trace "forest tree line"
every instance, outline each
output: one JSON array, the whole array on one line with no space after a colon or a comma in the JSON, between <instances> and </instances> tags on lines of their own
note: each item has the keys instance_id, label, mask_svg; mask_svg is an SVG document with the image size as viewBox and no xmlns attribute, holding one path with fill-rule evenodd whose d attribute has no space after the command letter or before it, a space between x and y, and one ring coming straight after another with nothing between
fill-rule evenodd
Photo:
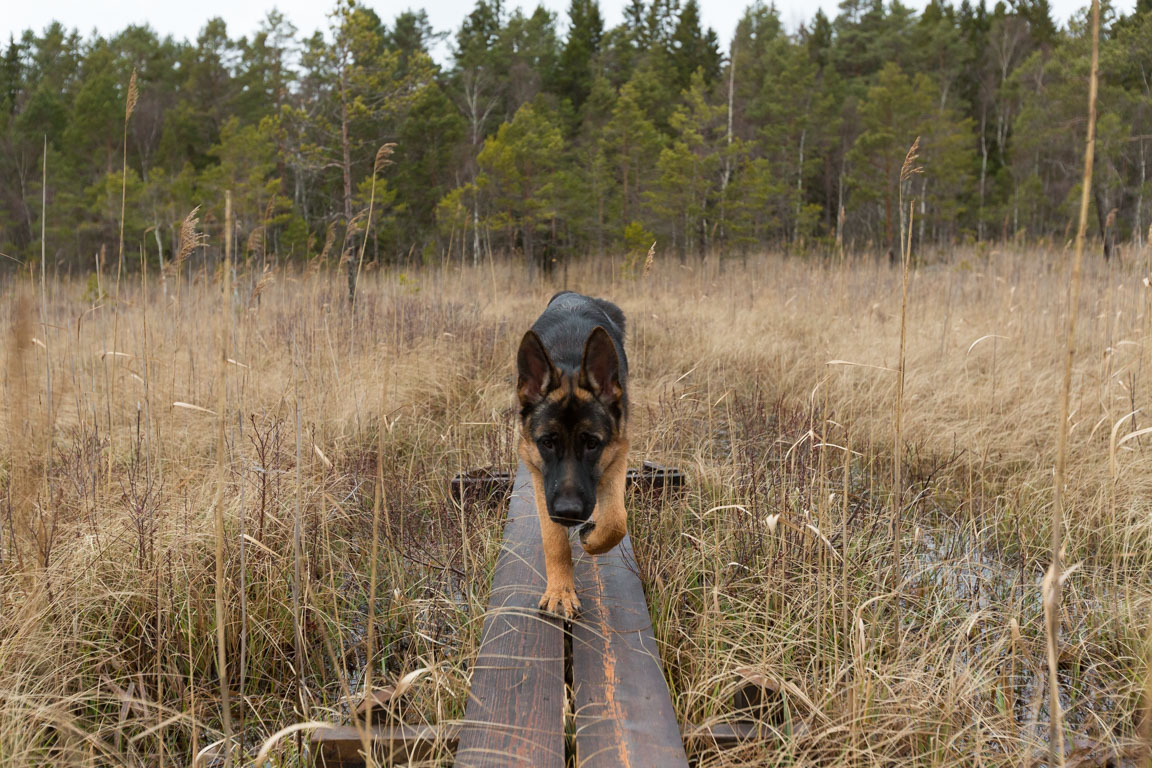
<instances>
[{"instance_id":1,"label":"forest tree line","mask_svg":"<svg viewBox=\"0 0 1152 768\"><path fill-rule=\"evenodd\" d=\"M128 253L168 263L179 250L181 223L193 208L211 244L219 245L226 189L232 191L238 252L243 258L395 262L456 260L469 263L509 252L544 267L576 254L643 254L651 245L682 258L769 248L897 251L902 219L911 203L913 247L1010 240L1068 241L1080 192L1091 35L1086 10L1061 28L1045 0L950 5L934 0L919 14L893 0L843 0L834 19L819 11L796 31L786 30L776 9L758 2L747 8L730 42L702 27L697 0L631 0L619 25L607 28L596 0L573 0L566 15L505 9L499 0L479 0L457 30L434 31L422 10L387 19L354 0L338 0L325 30L304 34L274 10L251 36L232 37L221 19L211 19L191 42L158 35L146 25L88 38L58 23L8 40L0 64L0 250L7 265L40 258L42 156L47 138L47 253L58 268L92 268L100 251L116 254L122 225ZM1099 109L1091 232L1143 244L1150 224L1148 162L1152 139L1152 0L1141 0L1130 16L1102 6ZM899 178L908 148L918 136L920 173ZM133 71L137 94L127 123L126 102Z\"/></svg>"}]
</instances>

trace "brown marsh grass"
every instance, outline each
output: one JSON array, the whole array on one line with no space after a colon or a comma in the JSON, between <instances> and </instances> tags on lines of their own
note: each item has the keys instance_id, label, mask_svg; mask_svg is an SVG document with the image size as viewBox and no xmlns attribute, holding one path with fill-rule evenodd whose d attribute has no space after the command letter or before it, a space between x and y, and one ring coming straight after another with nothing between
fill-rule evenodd
<instances>
[{"instance_id":1,"label":"brown marsh grass","mask_svg":"<svg viewBox=\"0 0 1152 768\"><path fill-rule=\"evenodd\" d=\"M223 738L219 657L224 660L236 765L250 765L268 736L296 722L345 720L345 695L361 689L370 652L373 685L405 683L400 711L411 723L461 718L503 512L499 505L450 502L445 481L462 468L513 463L512 356L520 335L556 288L570 287L613 298L629 314L635 456L685 468L692 486L685 498L665 505L634 502L630 525L668 680L681 722L700 724L755 717L762 737L742 750L697 755L701 765L1043 765L1047 759L1048 687L1041 582L1048 565L1056 414L1065 348L1066 250L954 252L908 272L904 362L900 361L902 271L867 260L830 263L773 256L685 264L654 258L642 279L625 279L618 263L590 260L532 285L511 265L363 271L352 319L339 268L238 273L222 310L222 278L190 251L184 277L123 282L117 300L86 295L81 281L48 280L41 324L34 323L27 276L2 283L4 362L0 510L0 765L184 765ZM1124 266L1085 266L1070 396L1062 632L1058 673L1068 765L1137 764L1152 595L1152 482L1146 426L1152 383L1151 291L1143 253ZM763 680L770 704L753 712L733 712L730 695L749 673ZM297 731L270 750L272 765L294 765L303 739ZM222 625L216 621L216 510L222 511ZM899 368L904 370L899 449L901 488L892 486Z\"/></svg>"}]
</instances>

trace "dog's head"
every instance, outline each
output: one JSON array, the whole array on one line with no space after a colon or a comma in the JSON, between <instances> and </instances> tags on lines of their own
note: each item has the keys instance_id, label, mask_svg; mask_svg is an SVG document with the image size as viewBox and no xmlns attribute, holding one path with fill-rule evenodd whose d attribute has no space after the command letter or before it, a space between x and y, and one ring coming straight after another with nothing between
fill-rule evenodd
<instances>
[{"instance_id":1,"label":"dog's head","mask_svg":"<svg viewBox=\"0 0 1152 768\"><path fill-rule=\"evenodd\" d=\"M603 327L596 326L587 338L579 371L562 371L554 365L539 336L531 329L525 334L518 352L518 392L524 441L544 478L548 515L557 523L570 527L587 522L595 509L597 486L602 473L615 457L623 426L623 389L620 379L620 360L612 340Z\"/></svg>"}]
</instances>

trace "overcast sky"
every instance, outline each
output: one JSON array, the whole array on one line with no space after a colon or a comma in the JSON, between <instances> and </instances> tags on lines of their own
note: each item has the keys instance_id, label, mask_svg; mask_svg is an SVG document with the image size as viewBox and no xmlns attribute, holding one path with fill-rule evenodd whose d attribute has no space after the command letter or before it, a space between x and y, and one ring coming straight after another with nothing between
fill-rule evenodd
<instances>
[{"instance_id":1,"label":"overcast sky","mask_svg":"<svg viewBox=\"0 0 1152 768\"><path fill-rule=\"evenodd\" d=\"M208 18L219 16L226 21L230 36L250 35L256 29L267 10L277 6L305 35L326 25L326 12L334 4L326 0L199 0L192 2L141 0L3 0L4 9L0 14L0 38L6 43L10 35L18 35L25 29L42 30L51 20L58 20L86 35L95 29L105 34L117 31L130 24L149 24L160 33L193 40ZM400 12L411 7L425 7L436 30L455 30L474 5L476 0L362 0L388 22ZM726 49L739 18L748 3L743 0L701 0L703 22L718 32L722 45ZM812 16L819 5L832 17L836 13L838 0L776 0L782 19L791 31ZM1050 0L1058 24L1062 24L1087 2L1083 0ZM626 0L600 0L606 26L613 26L620 22ZM556 13L561 22L565 21L569 0L542 0L542 4ZM528 10L535 8L535 1L505 0L506 7L520 6ZM1117 0L1117 10L1129 14L1134 7L1135 0ZM925 5L925 0L903 0L918 9Z\"/></svg>"}]
</instances>

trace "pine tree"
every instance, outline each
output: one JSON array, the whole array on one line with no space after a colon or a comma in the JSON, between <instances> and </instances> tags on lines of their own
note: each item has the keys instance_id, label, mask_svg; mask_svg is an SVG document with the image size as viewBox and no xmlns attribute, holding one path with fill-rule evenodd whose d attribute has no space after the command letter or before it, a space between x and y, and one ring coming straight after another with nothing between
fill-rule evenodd
<instances>
[{"instance_id":1,"label":"pine tree","mask_svg":"<svg viewBox=\"0 0 1152 768\"><path fill-rule=\"evenodd\" d=\"M543 90L553 90L559 51L559 45L553 14L540 6L531 15L525 17L518 8L512 13L498 35L496 58L496 65L500 78L505 84L505 99L504 108L505 120L510 120L513 114L524 104L534 100Z\"/></svg>"},{"instance_id":2,"label":"pine tree","mask_svg":"<svg viewBox=\"0 0 1152 768\"><path fill-rule=\"evenodd\" d=\"M760 123L748 120L748 108L759 95L763 86L768 58L767 52L777 38L783 34L783 26L774 6L766 6L758 0L747 8L737 26L733 41L729 66L735 68L735 76L733 80L733 129L735 137L747 141L754 137Z\"/></svg>"},{"instance_id":3,"label":"pine tree","mask_svg":"<svg viewBox=\"0 0 1152 768\"><path fill-rule=\"evenodd\" d=\"M406 10L396 17L390 31L385 31L382 41L384 47L395 51L399 54L401 72L406 72L411 61L415 59L423 66L423 59L430 56L430 46L443 36L435 32L425 10L414 11Z\"/></svg>"},{"instance_id":4,"label":"pine tree","mask_svg":"<svg viewBox=\"0 0 1152 768\"><path fill-rule=\"evenodd\" d=\"M569 11L569 25L568 34L558 61L556 79L556 91L559 96L568 100L577 111L582 107L590 92L595 75L595 61L600 51L604 30L598 3L594 0L571 0Z\"/></svg>"},{"instance_id":5,"label":"pine tree","mask_svg":"<svg viewBox=\"0 0 1152 768\"><path fill-rule=\"evenodd\" d=\"M312 73L303 85L315 91L316 106L310 110L296 108L285 118L290 132L294 133L302 171L323 174L333 168L340 171L339 195L344 236L339 254L347 265L349 300L354 300L358 262L350 255L357 251L354 196L360 178L371 173L378 147L395 133L397 126L432 80L431 61L425 58L410 59L402 69L400 52L383 46L384 29L378 17L350 0L342 0L331 18L331 47L314 38L305 59L312 65Z\"/></svg>"},{"instance_id":6,"label":"pine tree","mask_svg":"<svg viewBox=\"0 0 1152 768\"><path fill-rule=\"evenodd\" d=\"M407 205L406 215L398 219L396 229L398 240L395 244L398 252L407 252L414 247L421 250L430 246L435 232L437 204L457 182L459 149L466 142L467 124L441 84L434 82L423 90L401 122L396 137L397 148L395 162L390 175L397 197Z\"/></svg>"},{"instance_id":7,"label":"pine tree","mask_svg":"<svg viewBox=\"0 0 1152 768\"><path fill-rule=\"evenodd\" d=\"M294 72L289 61L296 48L296 28L280 11L272 10L266 16L251 43L242 39L238 44L241 60L236 77L240 92L237 97L239 103L238 112L241 119L251 122L257 121L265 115L278 114L288 95L288 90L294 81Z\"/></svg>"},{"instance_id":8,"label":"pine tree","mask_svg":"<svg viewBox=\"0 0 1152 768\"><path fill-rule=\"evenodd\" d=\"M1152 61L1152 8L1143 2L1133 15L1115 25L1116 35L1105 42L1102 52L1102 71L1113 73L1112 80L1124 89L1116 95L1124 102L1127 124L1132 127L1149 125L1152 120L1152 78L1148 77L1147 62ZM1152 161L1152 146L1146 129L1132 137L1126 148L1128 167L1132 169L1126 182L1133 197L1130 233L1138 247L1144 244L1149 228L1148 200L1152 195L1152 176L1148 167Z\"/></svg>"},{"instance_id":9,"label":"pine tree","mask_svg":"<svg viewBox=\"0 0 1152 768\"><path fill-rule=\"evenodd\" d=\"M951 228L960 211L951 202L964 199L970 192L970 169L975 166L970 119L957 119L951 110L940 106L940 90L930 78L920 72L909 78L894 64L889 64L879 72L860 109L862 131L854 145L849 158L852 166L851 181L855 199L878 202L882 211L882 241L893 259L900 250L897 225L907 213L898 209L900 172L908 150L918 136L921 140L919 162L926 172L909 192L922 201L921 214L922 221L930 205L937 224ZM926 200L930 182L934 191L932 201Z\"/></svg>"},{"instance_id":10,"label":"pine tree","mask_svg":"<svg viewBox=\"0 0 1152 768\"><path fill-rule=\"evenodd\" d=\"M749 107L749 112L763 126L759 132L760 151L769 162L774 178L779 181L788 180L786 192L777 198L776 218L786 225L785 238L796 241L813 230L814 218L824 210L823 206L809 207L807 192L809 178L825 169L820 159L829 155L836 146L839 123L837 89L828 85L835 76L832 71L822 72L806 46L779 36L772 42L765 54L765 74L761 91Z\"/></svg>"},{"instance_id":11,"label":"pine tree","mask_svg":"<svg viewBox=\"0 0 1152 768\"><path fill-rule=\"evenodd\" d=\"M454 55L457 69L467 69L491 64L490 52L496 47L503 21L499 2L491 3L486 0L478 0L473 10L464 20L457 34Z\"/></svg>"},{"instance_id":12,"label":"pine tree","mask_svg":"<svg viewBox=\"0 0 1152 768\"><path fill-rule=\"evenodd\" d=\"M910 79L896 64L888 64L878 74L874 85L870 87L860 109L862 130L851 151L852 174L851 179L855 195L865 201L879 200L883 213L882 240L890 258L894 259L899 250L897 223L902 213L897 207L900 170L908 149L916 138L925 132L935 94L929 79L922 74Z\"/></svg>"},{"instance_id":13,"label":"pine tree","mask_svg":"<svg viewBox=\"0 0 1152 768\"><path fill-rule=\"evenodd\" d=\"M655 214L663 219L662 233L669 239L671 247L683 257L690 251L702 256L708 251L710 237L709 224L717 205L720 188L720 170L723 150L722 131L724 108L709 104L703 73L697 70L684 97L684 103L677 107L671 118L673 137L671 145L661 150L657 165L659 182L647 195Z\"/></svg>"},{"instance_id":14,"label":"pine tree","mask_svg":"<svg viewBox=\"0 0 1152 768\"><path fill-rule=\"evenodd\" d=\"M537 264L541 257L536 245L542 226L555 216L556 172L563 142L559 128L533 104L526 104L517 111L512 121L502 124L495 135L486 141L477 161L482 172L476 185L489 198L492 212L487 223L494 230L506 232L507 244L511 249L519 242L529 263Z\"/></svg>"},{"instance_id":15,"label":"pine tree","mask_svg":"<svg viewBox=\"0 0 1152 768\"><path fill-rule=\"evenodd\" d=\"M674 75L676 90L682 91L690 87L694 73L698 71L702 72L704 83L710 87L720 76L721 57L715 32L710 28L705 32L701 31L698 0L688 0L681 9L673 32L669 42L669 54Z\"/></svg>"},{"instance_id":16,"label":"pine tree","mask_svg":"<svg viewBox=\"0 0 1152 768\"><path fill-rule=\"evenodd\" d=\"M624 19L622 24L610 30L606 36L605 45L608 54L607 69L611 75L613 84L619 86L630 79L639 63L651 49L655 42L648 21L649 12L646 8L643 0L630 0L624 11Z\"/></svg>"},{"instance_id":17,"label":"pine tree","mask_svg":"<svg viewBox=\"0 0 1152 768\"><path fill-rule=\"evenodd\" d=\"M598 150L603 153L612 179L611 196L607 216L609 229L621 235L627 225L642 216L644 196L652 181L661 143L660 135L643 110L640 99L640 91L634 82L628 82L621 90L612 111L611 117L600 134Z\"/></svg>"}]
</instances>

